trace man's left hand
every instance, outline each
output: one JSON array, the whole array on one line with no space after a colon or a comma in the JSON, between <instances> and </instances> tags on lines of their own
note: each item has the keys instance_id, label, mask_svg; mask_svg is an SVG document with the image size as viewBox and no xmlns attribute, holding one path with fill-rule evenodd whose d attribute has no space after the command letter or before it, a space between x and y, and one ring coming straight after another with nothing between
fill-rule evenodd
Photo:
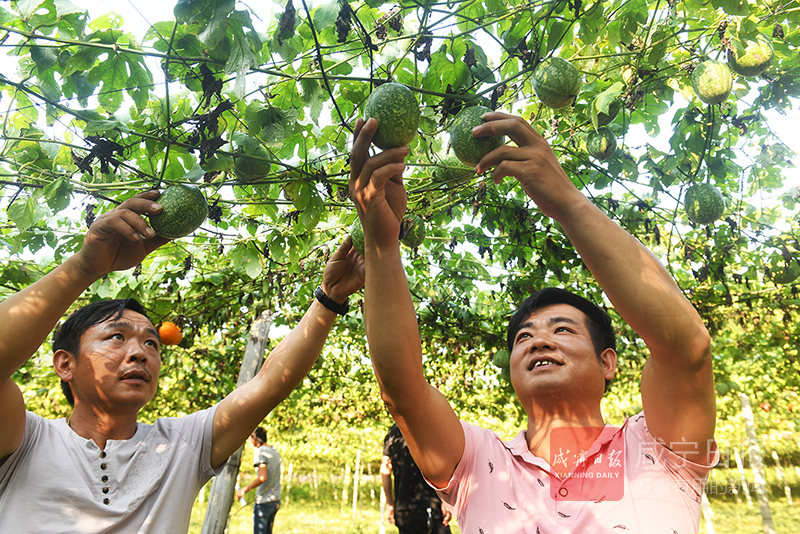
<instances>
[{"instance_id":1,"label":"man's left hand","mask_svg":"<svg viewBox=\"0 0 800 534\"><path fill-rule=\"evenodd\" d=\"M364 284L365 274L364 259L352 246L352 241L349 235L332 255L325 267L321 286L324 292L332 299L341 304L352 294L360 289Z\"/></svg>"}]
</instances>

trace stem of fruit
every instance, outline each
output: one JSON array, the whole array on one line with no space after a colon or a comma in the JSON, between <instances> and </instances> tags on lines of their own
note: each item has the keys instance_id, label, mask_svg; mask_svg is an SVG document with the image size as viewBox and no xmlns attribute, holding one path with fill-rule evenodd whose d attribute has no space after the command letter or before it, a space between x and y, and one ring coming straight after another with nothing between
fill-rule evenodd
<instances>
[{"instance_id":1,"label":"stem of fruit","mask_svg":"<svg viewBox=\"0 0 800 534\"><path fill-rule=\"evenodd\" d=\"M714 105L708 105L708 124L703 151L700 156L697 167L692 177L694 181L703 164L705 158L710 148L712 137L713 139L713 129L715 121L714 109ZM706 177L706 181L708 181L708 174Z\"/></svg>"}]
</instances>

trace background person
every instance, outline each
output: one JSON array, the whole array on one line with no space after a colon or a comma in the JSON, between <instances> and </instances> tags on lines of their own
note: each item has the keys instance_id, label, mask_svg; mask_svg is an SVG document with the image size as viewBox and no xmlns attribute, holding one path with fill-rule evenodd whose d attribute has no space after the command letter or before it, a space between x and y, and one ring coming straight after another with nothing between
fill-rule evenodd
<instances>
[{"instance_id":1,"label":"background person","mask_svg":"<svg viewBox=\"0 0 800 534\"><path fill-rule=\"evenodd\" d=\"M266 444L266 430L262 427L258 427L250 437L250 443L256 449L254 455L254 466L258 472L254 480L242 488L236 490L235 499L241 499L249 491L255 488L256 492L253 520L254 526L254 534L272 534L275 517L280 507L281 494L280 473L281 460L279 452Z\"/></svg>"},{"instance_id":2,"label":"background person","mask_svg":"<svg viewBox=\"0 0 800 534\"><path fill-rule=\"evenodd\" d=\"M38 281L0 303L0 461L0 533L48 532L91 533L101 532L174 533L187 532L192 506L201 487L219 470L273 408L285 399L313 366L337 315L318 300L314 300L297 326L272 351L257 375L213 407L182 418L159 418L152 426L137 421L139 411L156 393L161 362L159 334L136 301L129 299L91 304L71 314L54 337L53 367L72 397L75 406L69 419L48 420L26 411L22 395L11 376L34 354L57 322L86 288L109 272L131 268L167 240L156 235L142 216L161 211L156 190L137 195L96 219L87 232L81 250ZM363 259L352 248L348 238L331 257L323 271L321 289L339 305L363 285Z\"/></svg>"},{"instance_id":3,"label":"background person","mask_svg":"<svg viewBox=\"0 0 800 534\"><path fill-rule=\"evenodd\" d=\"M650 352L641 376L642 413L626 421L622 428L606 427L600 407L606 384L615 375L617 358L609 318L591 302L561 290L543 290L525 301L508 326L511 383L527 414L527 425L514 440L505 443L494 433L460 421L446 398L424 378L418 325L397 239L407 200L402 178L408 147L389 149L369 158L368 151L378 121L357 120L351 157L350 191L364 229L366 262L364 316L370 354L383 400L400 428L421 471L452 509L462 532L511 533L698 532L702 490L709 470L719 458L714 442L715 406L710 337L699 315L652 253L597 208L573 185L547 143L524 119L501 113L487 113L473 135L506 135L518 146L503 146L484 156L475 169L480 174L493 167L493 183L514 176L543 214L556 219L619 314L644 340ZM598 483L600 475L618 476L610 486Z\"/></svg>"},{"instance_id":4,"label":"background person","mask_svg":"<svg viewBox=\"0 0 800 534\"><path fill-rule=\"evenodd\" d=\"M411 456L404 438L397 425L393 424L385 437L381 467L382 486L387 502L387 516L390 523L397 526L400 534L450 534L449 522L451 514L445 507L433 488L426 483L419 469Z\"/></svg>"}]
</instances>

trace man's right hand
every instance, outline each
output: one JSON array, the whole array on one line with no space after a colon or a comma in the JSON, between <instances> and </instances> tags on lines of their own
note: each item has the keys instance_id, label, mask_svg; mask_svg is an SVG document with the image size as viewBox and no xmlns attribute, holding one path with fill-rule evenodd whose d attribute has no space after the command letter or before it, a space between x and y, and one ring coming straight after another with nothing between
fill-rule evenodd
<instances>
[{"instance_id":1,"label":"man's right hand","mask_svg":"<svg viewBox=\"0 0 800 534\"><path fill-rule=\"evenodd\" d=\"M159 213L162 208L155 200L161 195L158 191L152 190L134 196L114 209L98 217L91 225L84 239L83 246L74 258L78 266L88 277L99 278L111 272L129 269L137 265L151 252L170 240L156 234L142 216Z\"/></svg>"},{"instance_id":2,"label":"man's right hand","mask_svg":"<svg viewBox=\"0 0 800 534\"><path fill-rule=\"evenodd\" d=\"M364 229L365 239L365 246L395 246L399 241L400 225L406 210L407 194L403 186L402 174L405 168L404 158L410 152L408 147L399 147L386 150L373 157L369 157L368 150L378 127L377 119L371 118L366 123L361 119L357 119L354 134L354 141L350 158L351 170L349 184L350 195L356 207Z\"/></svg>"}]
</instances>

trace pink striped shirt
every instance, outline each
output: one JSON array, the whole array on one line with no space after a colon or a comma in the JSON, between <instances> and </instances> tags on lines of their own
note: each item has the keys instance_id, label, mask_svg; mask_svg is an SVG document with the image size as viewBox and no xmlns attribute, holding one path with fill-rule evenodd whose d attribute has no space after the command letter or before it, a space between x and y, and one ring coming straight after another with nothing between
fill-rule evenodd
<instances>
[{"instance_id":1,"label":"pink striped shirt","mask_svg":"<svg viewBox=\"0 0 800 534\"><path fill-rule=\"evenodd\" d=\"M702 492L710 469L716 464L719 456L715 442L708 444L713 452L710 465L701 465L685 460L657 442L647 429L644 414L640 413L625 422L620 429L607 425L591 447L565 478L560 478L549 463L529 452L523 430L511 442L504 442L493 432L462 422L466 440L464 454L447 486L439 491L442 498L451 508L463 534L634 534L689 534L698 532ZM698 444L698 449L708 445Z\"/></svg>"}]
</instances>

